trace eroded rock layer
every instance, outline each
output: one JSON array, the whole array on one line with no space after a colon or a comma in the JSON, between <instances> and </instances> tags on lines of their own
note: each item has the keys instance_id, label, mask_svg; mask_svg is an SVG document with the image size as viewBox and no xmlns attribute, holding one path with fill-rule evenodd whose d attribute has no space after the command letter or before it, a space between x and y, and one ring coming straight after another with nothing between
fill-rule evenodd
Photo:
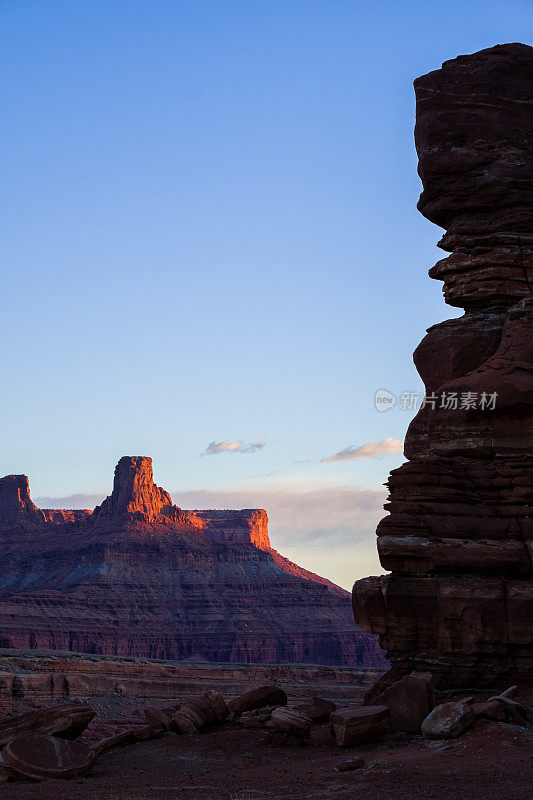
<instances>
[{"instance_id":1,"label":"eroded rock layer","mask_svg":"<svg viewBox=\"0 0 533 800\"><path fill-rule=\"evenodd\" d=\"M417 119L415 137L423 189L418 208L429 219L447 230L438 246L452 254L432 268L429 276L443 281L445 302L465 309L464 316L431 327L413 356L426 388L426 403L409 426L405 446L406 464L390 473L388 515L377 528L381 565L392 574L355 582L352 596L355 620L367 630L378 634L392 665L382 684L419 667L433 671L440 688L495 684L505 678L530 680L533 676L532 616L533 612L532 557L533 429L533 48L520 44L510 44L459 57L415 81Z\"/></svg>"},{"instance_id":2,"label":"eroded rock layer","mask_svg":"<svg viewBox=\"0 0 533 800\"><path fill-rule=\"evenodd\" d=\"M386 663L375 636L353 629L348 592L292 563L270 547L267 513L259 508L239 511L185 511L173 505L169 494L154 484L150 457L123 457L116 467L112 494L94 511L41 511L30 499L28 477L10 475L0 480L0 647L65 650L162 659L181 659L196 655L213 662L276 663L311 663L382 668Z\"/></svg>"}]
</instances>

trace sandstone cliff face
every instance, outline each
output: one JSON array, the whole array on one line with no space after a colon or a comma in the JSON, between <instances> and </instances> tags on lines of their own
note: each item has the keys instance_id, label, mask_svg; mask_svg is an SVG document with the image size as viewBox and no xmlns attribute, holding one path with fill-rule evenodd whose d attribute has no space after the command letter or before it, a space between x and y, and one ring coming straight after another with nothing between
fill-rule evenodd
<instances>
[{"instance_id":1,"label":"sandstone cliff face","mask_svg":"<svg viewBox=\"0 0 533 800\"><path fill-rule=\"evenodd\" d=\"M8 475L0 479L0 526L15 526L23 528L41 527L45 519L44 514L31 500L29 492L29 482L26 475Z\"/></svg>"},{"instance_id":2,"label":"sandstone cliff face","mask_svg":"<svg viewBox=\"0 0 533 800\"><path fill-rule=\"evenodd\" d=\"M42 530L46 523L60 524L67 523L82 523L92 512L88 510L62 510L40 509L32 502L29 491L29 481L26 475L9 475L0 479L0 543L2 539L2 532L9 534L12 530L25 531L35 531Z\"/></svg>"},{"instance_id":3,"label":"sandstone cliff face","mask_svg":"<svg viewBox=\"0 0 533 800\"><path fill-rule=\"evenodd\" d=\"M193 512L204 524L206 533L213 538L222 541L244 544L251 543L261 550L271 550L268 532L268 519L265 509L246 509L241 511L225 510L202 510Z\"/></svg>"},{"instance_id":4,"label":"sandstone cliff face","mask_svg":"<svg viewBox=\"0 0 533 800\"><path fill-rule=\"evenodd\" d=\"M123 456L115 468L113 491L100 506L96 506L89 523L89 529L99 528L106 530L117 527L138 527L158 525L178 525L189 530L201 531L204 526L201 520L192 513L184 512L173 504L169 493L154 484L151 458L139 456Z\"/></svg>"},{"instance_id":5,"label":"sandstone cliff face","mask_svg":"<svg viewBox=\"0 0 533 800\"><path fill-rule=\"evenodd\" d=\"M0 510L0 647L54 649L178 660L197 654L209 661L259 663L299 662L383 668L386 664L375 637L353 627L348 592L296 566L269 548L267 512L257 509L238 511L184 511L173 505L169 494L153 483L151 458L126 456L117 464L112 494L93 512L41 512L30 500L27 478L9 476L0 482L0 496L7 500Z\"/></svg>"},{"instance_id":6,"label":"sandstone cliff face","mask_svg":"<svg viewBox=\"0 0 533 800\"><path fill-rule=\"evenodd\" d=\"M524 679L533 677L533 647L531 637L533 590L531 578L533 467L533 48L516 44L499 46L444 63L443 68L415 80L417 115L415 138L423 187L418 207L427 218L448 230L438 245L452 254L432 268L429 276L443 281L446 302L466 309L463 317L432 326L415 352L415 364L425 384L427 398L436 397L413 419L406 438L405 455L411 460L390 474L388 515L377 528L380 563L393 574L356 582L353 591L354 619L367 630L378 633L392 663L391 679L415 668L431 669L442 688L495 683L503 678Z\"/></svg>"}]
</instances>

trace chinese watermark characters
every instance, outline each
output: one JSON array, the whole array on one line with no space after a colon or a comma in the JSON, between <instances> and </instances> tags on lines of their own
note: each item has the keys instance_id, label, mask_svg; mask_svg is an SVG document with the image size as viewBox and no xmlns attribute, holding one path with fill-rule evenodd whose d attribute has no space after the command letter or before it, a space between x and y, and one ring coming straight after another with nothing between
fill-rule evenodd
<instances>
[{"instance_id":1,"label":"chinese watermark characters","mask_svg":"<svg viewBox=\"0 0 533 800\"><path fill-rule=\"evenodd\" d=\"M400 393L398 403L399 409L414 412L426 408L431 410L460 411L495 411L497 400L497 392L477 392L471 391L461 392L445 391L438 393L425 394L414 391L405 391ZM388 390L382 389L375 392L375 406L378 411L387 411L394 407L397 402L396 396Z\"/></svg>"}]
</instances>

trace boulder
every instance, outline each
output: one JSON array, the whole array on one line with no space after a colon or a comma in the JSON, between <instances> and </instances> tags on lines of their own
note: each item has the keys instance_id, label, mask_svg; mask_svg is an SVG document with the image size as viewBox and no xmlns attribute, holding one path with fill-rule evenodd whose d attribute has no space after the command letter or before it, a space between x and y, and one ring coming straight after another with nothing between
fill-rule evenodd
<instances>
[{"instance_id":1,"label":"boulder","mask_svg":"<svg viewBox=\"0 0 533 800\"><path fill-rule=\"evenodd\" d=\"M0 746L4 745L16 737L32 733L49 734L66 739L76 739L93 719L95 713L90 707L76 704L63 705L40 709L0 721Z\"/></svg>"},{"instance_id":2,"label":"boulder","mask_svg":"<svg viewBox=\"0 0 533 800\"><path fill-rule=\"evenodd\" d=\"M329 719L330 714L336 709L336 704L330 701L315 696L311 698L309 702L299 704L294 707L294 709L304 714L313 720L313 722L320 722Z\"/></svg>"},{"instance_id":3,"label":"boulder","mask_svg":"<svg viewBox=\"0 0 533 800\"><path fill-rule=\"evenodd\" d=\"M312 719L299 711L289 709L282 707L278 707L272 711L270 720L266 725L276 730L285 732L305 739L309 738L312 723Z\"/></svg>"},{"instance_id":4,"label":"boulder","mask_svg":"<svg viewBox=\"0 0 533 800\"><path fill-rule=\"evenodd\" d=\"M503 703L497 700L491 700L472 704L472 710L475 717L482 717L498 721L503 721L505 718L505 713Z\"/></svg>"},{"instance_id":5,"label":"boulder","mask_svg":"<svg viewBox=\"0 0 533 800\"><path fill-rule=\"evenodd\" d=\"M264 727L266 723L270 720L273 711L279 707L275 706L265 706L265 707L244 712L238 717L238 723L247 728L253 728Z\"/></svg>"},{"instance_id":6,"label":"boulder","mask_svg":"<svg viewBox=\"0 0 533 800\"><path fill-rule=\"evenodd\" d=\"M430 739L438 739L455 738L465 731L475 721L475 714L472 705L472 697L443 704L436 706L433 710L422 723L421 728L424 737Z\"/></svg>"},{"instance_id":7,"label":"boulder","mask_svg":"<svg viewBox=\"0 0 533 800\"><path fill-rule=\"evenodd\" d=\"M173 725L180 733L187 734L193 734L198 732L204 730L212 724L222 722L228 716L228 709L221 695L213 691L208 691L197 697L192 698L182 705L172 718Z\"/></svg>"},{"instance_id":8,"label":"boulder","mask_svg":"<svg viewBox=\"0 0 533 800\"><path fill-rule=\"evenodd\" d=\"M424 673L412 672L411 674L400 679L375 698L374 703L389 706L391 727L392 731L415 732L420 730L421 725L435 705L431 673Z\"/></svg>"},{"instance_id":9,"label":"boulder","mask_svg":"<svg viewBox=\"0 0 533 800\"><path fill-rule=\"evenodd\" d=\"M388 707L383 705L375 706L354 706L338 709L330 715L330 729L338 746L346 746L377 741L390 730L390 716Z\"/></svg>"},{"instance_id":10,"label":"boulder","mask_svg":"<svg viewBox=\"0 0 533 800\"><path fill-rule=\"evenodd\" d=\"M244 712L271 705L281 706L287 704L287 694L281 689L274 686L263 686L252 690L237 698L229 702L228 708L237 716Z\"/></svg>"},{"instance_id":11,"label":"boulder","mask_svg":"<svg viewBox=\"0 0 533 800\"><path fill-rule=\"evenodd\" d=\"M136 741L141 742L147 741L153 739L160 738L165 733L165 729L161 726L155 726L147 725L135 729L133 731Z\"/></svg>"},{"instance_id":12,"label":"boulder","mask_svg":"<svg viewBox=\"0 0 533 800\"><path fill-rule=\"evenodd\" d=\"M226 720L229 713L229 709L222 696L215 691L206 691L203 696L209 703L213 711L218 722L222 722Z\"/></svg>"},{"instance_id":13,"label":"boulder","mask_svg":"<svg viewBox=\"0 0 533 800\"><path fill-rule=\"evenodd\" d=\"M107 751L128 745L133 744L136 740L135 732L133 730L129 731L125 731L109 737L92 744L91 748L96 755L101 755Z\"/></svg>"},{"instance_id":14,"label":"boulder","mask_svg":"<svg viewBox=\"0 0 533 800\"><path fill-rule=\"evenodd\" d=\"M149 725L153 727L161 727L165 730L170 730L173 725L172 716L162 709L156 708L144 708L144 714Z\"/></svg>"},{"instance_id":15,"label":"boulder","mask_svg":"<svg viewBox=\"0 0 533 800\"><path fill-rule=\"evenodd\" d=\"M531 710L517 701L515 701L508 697L502 697L500 700L506 719L510 722L520 725L522 725L531 718Z\"/></svg>"},{"instance_id":16,"label":"boulder","mask_svg":"<svg viewBox=\"0 0 533 800\"><path fill-rule=\"evenodd\" d=\"M73 742L47 735L39 734L29 734L12 740L2 751L2 757L5 763L17 774L35 780L54 778L69 779L81 777L87 774L97 759L97 753L90 748L78 742Z\"/></svg>"}]
</instances>

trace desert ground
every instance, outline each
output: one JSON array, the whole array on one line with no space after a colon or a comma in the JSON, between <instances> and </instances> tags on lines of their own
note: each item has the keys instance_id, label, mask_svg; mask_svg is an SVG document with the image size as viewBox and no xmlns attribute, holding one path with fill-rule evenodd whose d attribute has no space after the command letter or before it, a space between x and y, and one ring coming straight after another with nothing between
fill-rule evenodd
<instances>
[{"instance_id":1,"label":"desert ground","mask_svg":"<svg viewBox=\"0 0 533 800\"><path fill-rule=\"evenodd\" d=\"M6 796L23 800L67 797L82 800L173 800L180 797L202 800L301 800L312 798L388 800L441 800L520 800L530 798L533 775L532 727L480 719L457 739L430 741L417 734L390 733L378 742L343 748L336 746L327 721L313 725L309 742L300 744L272 742L270 729L242 727L238 720L222 723L197 736L166 733L159 739L132 744L102 754L88 776L73 781L49 780L43 783L11 782L1 787ZM64 677L86 695L68 698L90 706L97 714L80 738L86 745L145 723L144 708L168 707L209 689L221 692L227 700L269 680L286 691L289 707L318 694L342 706L361 703L364 693L376 678L375 672L299 666L210 665L198 662L171 664L135 659L116 659L44 653L15 653L5 650L0 652L0 672L18 675L16 697L10 700L9 715L65 702L65 698L48 696L53 675L56 688ZM364 765L354 770L337 770L341 764L362 757ZM519 699L531 703L531 694L520 689ZM475 700L483 700L491 693L482 691ZM443 694L439 702L451 699Z\"/></svg>"}]
</instances>

